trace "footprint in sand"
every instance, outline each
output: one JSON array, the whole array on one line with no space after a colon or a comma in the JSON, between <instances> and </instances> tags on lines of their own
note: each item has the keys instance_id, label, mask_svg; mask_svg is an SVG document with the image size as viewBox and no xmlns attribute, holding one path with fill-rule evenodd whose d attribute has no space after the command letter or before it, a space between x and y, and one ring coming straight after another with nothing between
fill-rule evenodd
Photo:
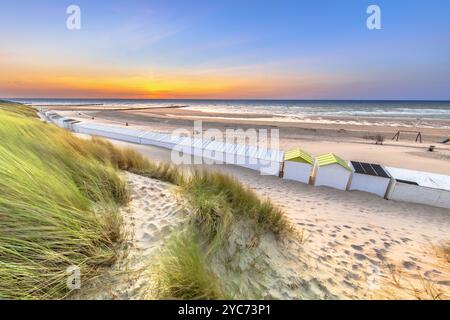
<instances>
[{"instance_id":1,"label":"footprint in sand","mask_svg":"<svg viewBox=\"0 0 450 320\"><path fill-rule=\"evenodd\" d=\"M411 270L417 267L416 263L411 261L403 261L402 263L403 267L404 267L409 270Z\"/></svg>"},{"instance_id":2,"label":"footprint in sand","mask_svg":"<svg viewBox=\"0 0 450 320\"><path fill-rule=\"evenodd\" d=\"M143 240L147 241L151 241L153 239L152 235L146 232L145 232L142 237Z\"/></svg>"},{"instance_id":3,"label":"footprint in sand","mask_svg":"<svg viewBox=\"0 0 450 320\"><path fill-rule=\"evenodd\" d=\"M385 256L387 252L385 249L375 249L377 248L373 249L375 252L376 256L379 260L383 262L386 261L386 256Z\"/></svg>"},{"instance_id":4,"label":"footprint in sand","mask_svg":"<svg viewBox=\"0 0 450 320\"><path fill-rule=\"evenodd\" d=\"M357 260L362 261L366 260L368 259L366 255L359 253L354 253L354 256Z\"/></svg>"},{"instance_id":5,"label":"footprint in sand","mask_svg":"<svg viewBox=\"0 0 450 320\"><path fill-rule=\"evenodd\" d=\"M351 247L355 250L359 251L363 251L363 246L359 245L356 245L352 244Z\"/></svg>"},{"instance_id":6,"label":"footprint in sand","mask_svg":"<svg viewBox=\"0 0 450 320\"><path fill-rule=\"evenodd\" d=\"M157 230L157 226L153 223L151 222L147 224L147 228L148 228L154 231ZM150 220L154 220L152 219L147 219Z\"/></svg>"}]
</instances>

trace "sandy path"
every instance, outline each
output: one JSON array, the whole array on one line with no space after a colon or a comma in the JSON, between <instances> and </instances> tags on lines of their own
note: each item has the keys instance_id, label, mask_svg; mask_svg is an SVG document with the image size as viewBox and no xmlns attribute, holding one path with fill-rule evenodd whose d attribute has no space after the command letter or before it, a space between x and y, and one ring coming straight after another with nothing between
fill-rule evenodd
<instances>
[{"instance_id":1,"label":"sandy path","mask_svg":"<svg viewBox=\"0 0 450 320\"><path fill-rule=\"evenodd\" d=\"M82 291L72 298L111 300L109 299L118 299L122 300L147 298L151 297L152 285L148 270L150 263L172 231L181 225L185 216L184 207L172 193L173 185L157 180L126 173L125 177L129 186L131 200L128 205L121 210L124 221L124 226L126 241L124 248L120 249L122 256L104 275L87 288L82 286Z\"/></svg>"}]
</instances>

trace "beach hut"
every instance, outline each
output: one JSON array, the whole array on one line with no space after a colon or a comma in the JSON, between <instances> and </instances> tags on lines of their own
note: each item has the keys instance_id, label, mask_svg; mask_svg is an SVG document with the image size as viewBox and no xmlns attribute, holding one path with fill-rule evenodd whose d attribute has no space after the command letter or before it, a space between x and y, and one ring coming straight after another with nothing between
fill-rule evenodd
<instances>
[{"instance_id":1,"label":"beach hut","mask_svg":"<svg viewBox=\"0 0 450 320\"><path fill-rule=\"evenodd\" d=\"M224 163L225 149L225 145L223 142L215 141L210 141L205 147L203 151L203 158L205 159L209 159L214 161L214 163L220 164Z\"/></svg>"},{"instance_id":2,"label":"beach hut","mask_svg":"<svg viewBox=\"0 0 450 320\"><path fill-rule=\"evenodd\" d=\"M65 129L72 131L74 131L74 124L79 123L81 122L79 121L74 119L66 118L62 118L62 127Z\"/></svg>"},{"instance_id":3,"label":"beach hut","mask_svg":"<svg viewBox=\"0 0 450 320\"><path fill-rule=\"evenodd\" d=\"M239 144L234 148L235 158L235 165L258 171L260 170L260 166L258 156L258 148L251 146L243 144Z\"/></svg>"},{"instance_id":4,"label":"beach hut","mask_svg":"<svg viewBox=\"0 0 450 320\"><path fill-rule=\"evenodd\" d=\"M62 118L59 114L53 113L49 115L49 119L53 124L58 125L58 120Z\"/></svg>"},{"instance_id":5,"label":"beach hut","mask_svg":"<svg viewBox=\"0 0 450 320\"><path fill-rule=\"evenodd\" d=\"M261 165L260 161L262 154L261 156L261 151L257 147L251 146L247 146L246 149L246 161L245 166L250 169L258 171L262 170L261 169Z\"/></svg>"},{"instance_id":6,"label":"beach hut","mask_svg":"<svg viewBox=\"0 0 450 320\"><path fill-rule=\"evenodd\" d=\"M248 146L246 145L241 144L237 144L235 149L235 153L236 157L235 160L236 160L235 164L238 166L244 167L248 167L247 166L249 162L247 158L247 150Z\"/></svg>"},{"instance_id":7,"label":"beach hut","mask_svg":"<svg viewBox=\"0 0 450 320\"><path fill-rule=\"evenodd\" d=\"M182 137L177 135L167 134L162 133L159 137L159 139L155 145L155 140L150 141L153 142L150 144L154 145L168 149L172 149L181 143L185 137ZM148 138L146 141L149 142ZM142 137L141 140L142 142Z\"/></svg>"},{"instance_id":8,"label":"beach hut","mask_svg":"<svg viewBox=\"0 0 450 320\"><path fill-rule=\"evenodd\" d=\"M93 135L98 136L135 143L141 143L140 137L145 134L145 131L112 126L89 123L84 123L77 126L77 132L85 134Z\"/></svg>"},{"instance_id":9,"label":"beach hut","mask_svg":"<svg viewBox=\"0 0 450 320\"><path fill-rule=\"evenodd\" d=\"M225 143L224 148L224 159L225 163L235 165L236 163L236 153L237 145L233 143Z\"/></svg>"},{"instance_id":10,"label":"beach hut","mask_svg":"<svg viewBox=\"0 0 450 320\"><path fill-rule=\"evenodd\" d=\"M439 207L450 209L450 176L426 172L411 170L390 167L386 167L387 170L393 178L393 181L390 186L387 193L387 198L393 200L416 203Z\"/></svg>"},{"instance_id":11,"label":"beach hut","mask_svg":"<svg viewBox=\"0 0 450 320\"><path fill-rule=\"evenodd\" d=\"M371 164L362 162L350 161L350 166L353 172L352 178L350 183L349 190L357 190L375 194L381 197L385 197L387 191L391 181L391 177L384 167L378 164Z\"/></svg>"},{"instance_id":12,"label":"beach hut","mask_svg":"<svg viewBox=\"0 0 450 320\"><path fill-rule=\"evenodd\" d=\"M292 180L297 181L308 184L309 182L314 163L313 157L309 154L300 149L295 149L286 152L284 158L284 171L283 178L287 180Z\"/></svg>"},{"instance_id":13,"label":"beach hut","mask_svg":"<svg viewBox=\"0 0 450 320\"><path fill-rule=\"evenodd\" d=\"M193 155L197 157L201 157L202 159L204 152L205 149L212 141L208 139L194 139L193 144Z\"/></svg>"},{"instance_id":14,"label":"beach hut","mask_svg":"<svg viewBox=\"0 0 450 320\"><path fill-rule=\"evenodd\" d=\"M167 134L156 132L145 132L140 138L140 143L145 145L149 145L166 148L168 147L166 140L169 140L169 134Z\"/></svg>"},{"instance_id":15,"label":"beach hut","mask_svg":"<svg viewBox=\"0 0 450 320\"><path fill-rule=\"evenodd\" d=\"M72 119L72 121L69 121L67 125L68 125L68 129L74 132L76 132L76 125L82 122L77 120Z\"/></svg>"},{"instance_id":16,"label":"beach hut","mask_svg":"<svg viewBox=\"0 0 450 320\"><path fill-rule=\"evenodd\" d=\"M269 149L261 148L258 153L259 167L260 173L263 175L272 175L279 176L281 171L282 166L284 161L284 152L280 150L276 149Z\"/></svg>"},{"instance_id":17,"label":"beach hut","mask_svg":"<svg viewBox=\"0 0 450 320\"><path fill-rule=\"evenodd\" d=\"M347 162L334 154L331 153L323 155L317 157L315 162L314 171L313 169L314 185L317 186L326 186L341 190L346 190L352 171Z\"/></svg>"}]
</instances>

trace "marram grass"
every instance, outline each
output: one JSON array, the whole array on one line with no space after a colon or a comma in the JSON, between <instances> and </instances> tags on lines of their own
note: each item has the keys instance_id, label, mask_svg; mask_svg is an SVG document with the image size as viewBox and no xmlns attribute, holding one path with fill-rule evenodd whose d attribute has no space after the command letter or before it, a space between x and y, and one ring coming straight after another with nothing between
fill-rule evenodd
<instances>
[{"instance_id":1,"label":"marram grass","mask_svg":"<svg viewBox=\"0 0 450 320\"><path fill-rule=\"evenodd\" d=\"M225 298L226 296L221 287L220 282L216 275L210 270L205 255L201 252L202 248L199 243L196 232L188 228L179 234L175 234L170 238L162 251L151 267L152 280L154 283L155 291L150 294L161 299L208 300Z\"/></svg>"},{"instance_id":2,"label":"marram grass","mask_svg":"<svg viewBox=\"0 0 450 320\"><path fill-rule=\"evenodd\" d=\"M235 296L232 292L226 292L220 280L209 268L213 255L220 251L227 242L233 227L238 223L244 222L254 233L255 239L265 233L272 233L279 236L292 231L291 226L281 210L276 207L268 200L261 199L252 191L245 187L234 178L220 173L203 170L194 170L178 179L182 193L189 200L191 212L189 218L189 224L181 234L173 237L159 255L152 269L152 273L158 289L156 293L160 298L179 299L228 299Z\"/></svg>"},{"instance_id":3,"label":"marram grass","mask_svg":"<svg viewBox=\"0 0 450 320\"><path fill-rule=\"evenodd\" d=\"M101 267L110 265L116 258L116 248L121 239L121 219L117 208L128 200L126 185L119 176L117 169L136 166L140 170L144 162L138 155L128 151L115 150L109 144L97 139L91 140L80 139L63 130L44 123L35 118L29 107L6 103L0 103L0 287L0 299L58 299L66 297L70 292L66 285L67 276L66 271L69 266L78 266L81 271L81 285L99 274Z\"/></svg>"}]
</instances>

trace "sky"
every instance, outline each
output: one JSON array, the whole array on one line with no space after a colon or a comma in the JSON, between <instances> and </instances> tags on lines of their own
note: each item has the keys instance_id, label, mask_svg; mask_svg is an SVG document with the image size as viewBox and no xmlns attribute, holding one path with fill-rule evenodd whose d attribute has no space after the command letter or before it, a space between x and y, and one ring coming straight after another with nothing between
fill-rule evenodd
<instances>
[{"instance_id":1,"label":"sky","mask_svg":"<svg viewBox=\"0 0 450 320\"><path fill-rule=\"evenodd\" d=\"M222 99L386 99L450 100L450 0L328 0L258 1L248 0L230 1L120 0L100 1L78 0L22 0L12 1L0 0L0 98L120 98L149 99L153 98ZM70 30L66 27L67 7L74 4L81 8L81 30ZM381 10L381 30L369 30L366 25L368 5L377 4Z\"/></svg>"}]
</instances>

